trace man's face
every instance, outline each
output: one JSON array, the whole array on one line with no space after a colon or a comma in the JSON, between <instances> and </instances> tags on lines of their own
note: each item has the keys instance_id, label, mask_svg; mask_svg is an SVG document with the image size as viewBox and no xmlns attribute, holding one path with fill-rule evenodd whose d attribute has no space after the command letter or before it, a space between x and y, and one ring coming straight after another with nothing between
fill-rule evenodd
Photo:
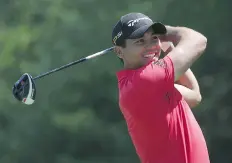
<instances>
[{"instance_id":1,"label":"man's face","mask_svg":"<svg viewBox=\"0 0 232 163\"><path fill-rule=\"evenodd\" d=\"M153 60L155 61L159 59L161 52L161 45L160 41L157 36L158 35L153 34L153 30L151 29L149 29L144 35L143 37L136 39L127 39L126 42L126 47L121 49L123 55L119 56L123 59L125 67L130 68L138 68L144 65Z\"/></svg>"}]
</instances>

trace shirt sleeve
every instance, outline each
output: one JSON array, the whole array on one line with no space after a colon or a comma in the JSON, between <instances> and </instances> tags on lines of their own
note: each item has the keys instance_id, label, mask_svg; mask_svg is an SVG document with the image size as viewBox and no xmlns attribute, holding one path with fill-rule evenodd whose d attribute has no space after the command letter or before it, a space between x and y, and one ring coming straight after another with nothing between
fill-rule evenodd
<instances>
[{"instance_id":1,"label":"shirt sleeve","mask_svg":"<svg viewBox=\"0 0 232 163\"><path fill-rule=\"evenodd\" d=\"M164 58L157 61L149 64L142 69L136 72L135 76L136 80L135 81L137 88L142 88L140 89L147 87L155 89L156 93L159 89L161 91L173 89L174 85L174 69L172 61L168 56L165 56Z\"/></svg>"}]
</instances>

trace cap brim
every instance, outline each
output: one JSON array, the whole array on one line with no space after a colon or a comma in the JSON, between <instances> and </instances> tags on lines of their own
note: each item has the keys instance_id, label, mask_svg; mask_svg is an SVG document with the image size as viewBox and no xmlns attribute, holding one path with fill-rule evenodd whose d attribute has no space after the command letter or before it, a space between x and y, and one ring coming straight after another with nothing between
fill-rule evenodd
<instances>
[{"instance_id":1,"label":"cap brim","mask_svg":"<svg viewBox=\"0 0 232 163\"><path fill-rule=\"evenodd\" d=\"M153 30L155 34L165 34L167 33L167 29L166 29L165 25L161 24L163 23L156 22L151 25L146 25L141 27L133 32L128 38L129 39L134 39L143 37L144 33L151 27Z\"/></svg>"}]
</instances>

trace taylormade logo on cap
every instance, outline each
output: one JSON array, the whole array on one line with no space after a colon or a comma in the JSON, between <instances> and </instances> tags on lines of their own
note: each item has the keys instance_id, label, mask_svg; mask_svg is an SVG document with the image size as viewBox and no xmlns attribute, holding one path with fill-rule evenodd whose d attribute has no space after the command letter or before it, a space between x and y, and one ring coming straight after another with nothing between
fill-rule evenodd
<instances>
[{"instance_id":1,"label":"taylormade logo on cap","mask_svg":"<svg viewBox=\"0 0 232 163\"><path fill-rule=\"evenodd\" d=\"M142 18L140 18L133 20L128 21L127 25L130 26L134 26L136 24L134 23L138 23L141 19L142 20L146 19L152 21L150 18L146 17Z\"/></svg>"},{"instance_id":2,"label":"taylormade logo on cap","mask_svg":"<svg viewBox=\"0 0 232 163\"><path fill-rule=\"evenodd\" d=\"M116 40L122 35L122 31L120 31L113 39L113 41L116 45Z\"/></svg>"},{"instance_id":3,"label":"taylormade logo on cap","mask_svg":"<svg viewBox=\"0 0 232 163\"><path fill-rule=\"evenodd\" d=\"M131 13L121 16L120 21L119 19L115 25L114 25L112 33L112 43L115 45L121 46L124 45L126 39L134 39L142 37L147 30L152 26L152 29L153 27L155 33L160 34L164 34L166 33L166 29L164 25L161 23L157 22L153 22L153 20L149 17L141 13Z\"/></svg>"}]
</instances>

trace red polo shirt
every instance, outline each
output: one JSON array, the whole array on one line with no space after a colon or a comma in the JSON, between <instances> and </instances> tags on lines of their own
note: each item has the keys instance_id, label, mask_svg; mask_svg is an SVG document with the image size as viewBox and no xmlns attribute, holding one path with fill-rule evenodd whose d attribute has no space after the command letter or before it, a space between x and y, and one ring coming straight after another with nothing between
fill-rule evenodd
<instances>
[{"instance_id":1,"label":"red polo shirt","mask_svg":"<svg viewBox=\"0 0 232 163\"><path fill-rule=\"evenodd\" d=\"M122 70L117 72L119 92L119 105L128 127L128 130L137 153L142 163L210 163L206 143L200 127L197 122L190 108L181 95L174 86L174 71L172 61L167 55L164 59L162 59L155 63L152 62L136 70Z\"/></svg>"}]
</instances>

